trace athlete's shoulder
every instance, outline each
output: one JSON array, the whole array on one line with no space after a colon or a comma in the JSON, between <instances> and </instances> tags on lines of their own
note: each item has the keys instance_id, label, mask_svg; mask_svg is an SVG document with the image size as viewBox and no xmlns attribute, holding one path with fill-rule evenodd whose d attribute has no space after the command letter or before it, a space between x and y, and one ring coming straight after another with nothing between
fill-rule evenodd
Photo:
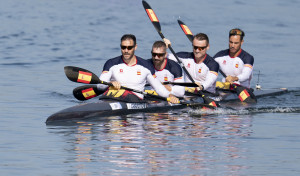
<instances>
[{"instance_id":1,"label":"athlete's shoulder","mask_svg":"<svg viewBox=\"0 0 300 176\"><path fill-rule=\"evenodd\" d=\"M152 75L155 74L155 70L153 65L151 61L149 60L151 59L146 60L140 57L136 56L137 62L137 64L142 66L143 67L147 69L151 72Z\"/></svg>"},{"instance_id":2,"label":"athlete's shoulder","mask_svg":"<svg viewBox=\"0 0 300 176\"><path fill-rule=\"evenodd\" d=\"M182 69L180 65L176 62L172 60L168 59L167 60L167 64L165 69L167 69L173 74L175 78L180 77L182 77Z\"/></svg>"},{"instance_id":3,"label":"athlete's shoulder","mask_svg":"<svg viewBox=\"0 0 300 176\"><path fill-rule=\"evenodd\" d=\"M207 54L205 59L204 62L208 67L209 67L210 71L214 71L218 72L219 68L219 64L209 55Z\"/></svg>"},{"instance_id":4,"label":"athlete's shoulder","mask_svg":"<svg viewBox=\"0 0 300 176\"><path fill-rule=\"evenodd\" d=\"M222 50L216 53L213 58L221 57L229 55L229 49L224 49L226 50Z\"/></svg>"},{"instance_id":5,"label":"athlete's shoulder","mask_svg":"<svg viewBox=\"0 0 300 176\"><path fill-rule=\"evenodd\" d=\"M109 70L112 66L117 65L121 63L123 63L122 58L122 56L119 56L112 58L106 61L103 67L103 70Z\"/></svg>"},{"instance_id":6,"label":"athlete's shoulder","mask_svg":"<svg viewBox=\"0 0 300 176\"><path fill-rule=\"evenodd\" d=\"M254 63L254 57L250 54L244 50L242 50L239 56L245 64L249 64L253 65Z\"/></svg>"}]
</instances>

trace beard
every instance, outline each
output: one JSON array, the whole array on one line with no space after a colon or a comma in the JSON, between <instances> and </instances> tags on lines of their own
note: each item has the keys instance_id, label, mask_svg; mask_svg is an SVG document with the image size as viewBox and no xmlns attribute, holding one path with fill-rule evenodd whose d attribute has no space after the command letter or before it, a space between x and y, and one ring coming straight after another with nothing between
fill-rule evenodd
<instances>
[{"instance_id":1,"label":"beard","mask_svg":"<svg viewBox=\"0 0 300 176\"><path fill-rule=\"evenodd\" d=\"M124 59L129 60L133 57L134 53L130 54L131 53L124 53L123 56Z\"/></svg>"}]
</instances>

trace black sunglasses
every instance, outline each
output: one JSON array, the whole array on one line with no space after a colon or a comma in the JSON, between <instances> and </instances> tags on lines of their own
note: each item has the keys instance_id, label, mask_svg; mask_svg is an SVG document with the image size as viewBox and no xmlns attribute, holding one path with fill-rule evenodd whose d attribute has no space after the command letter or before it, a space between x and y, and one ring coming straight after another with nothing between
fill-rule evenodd
<instances>
[{"instance_id":1,"label":"black sunglasses","mask_svg":"<svg viewBox=\"0 0 300 176\"><path fill-rule=\"evenodd\" d=\"M193 45L194 50L198 50L197 49L200 51L205 50L203 49L207 48L207 46L201 47Z\"/></svg>"},{"instance_id":2,"label":"black sunglasses","mask_svg":"<svg viewBox=\"0 0 300 176\"><path fill-rule=\"evenodd\" d=\"M129 49L127 50L131 50L136 46L126 46L120 45L120 46L122 50Z\"/></svg>"},{"instance_id":3,"label":"black sunglasses","mask_svg":"<svg viewBox=\"0 0 300 176\"><path fill-rule=\"evenodd\" d=\"M162 57L167 53L155 53L151 52L153 57L159 56L157 57Z\"/></svg>"}]
</instances>

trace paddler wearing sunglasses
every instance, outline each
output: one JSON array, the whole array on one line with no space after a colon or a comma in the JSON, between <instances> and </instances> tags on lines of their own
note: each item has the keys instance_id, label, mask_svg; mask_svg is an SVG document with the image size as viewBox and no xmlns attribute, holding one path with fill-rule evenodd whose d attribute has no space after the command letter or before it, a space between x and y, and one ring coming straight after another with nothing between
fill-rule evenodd
<instances>
[{"instance_id":1,"label":"paddler wearing sunglasses","mask_svg":"<svg viewBox=\"0 0 300 176\"><path fill-rule=\"evenodd\" d=\"M127 90L120 89L122 86L141 91L144 91L145 84L147 82L152 86L159 96L163 97L168 98L171 103L179 103L179 99L169 94L171 93L155 78L155 71L153 67L148 61L141 58L135 55L135 50L137 49L136 38L133 34L124 34L121 39L121 44L120 46L122 55L116 57L111 59L107 60L103 67L103 70L100 76L100 80L112 83L113 87L108 89L108 86L101 84L97 85L98 89L103 90L107 89L108 90L103 94L102 98L111 98L131 102L143 102L144 94L135 93Z\"/></svg>"},{"instance_id":2,"label":"paddler wearing sunglasses","mask_svg":"<svg viewBox=\"0 0 300 176\"><path fill-rule=\"evenodd\" d=\"M151 52L152 58L148 60L153 66L155 70L155 74L160 82L184 82L183 76L182 69L179 64L172 60L168 59L167 58L167 48L166 44L162 41L157 41L153 44ZM185 90L183 86L174 85L174 86L167 84L168 85L164 85L169 92L173 95L177 97L183 97L185 93Z\"/></svg>"},{"instance_id":3,"label":"paddler wearing sunglasses","mask_svg":"<svg viewBox=\"0 0 300 176\"><path fill-rule=\"evenodd\" d=\"M226 76L227 77L223 79L223 83L224 82L236 83L247 88L250 88L250 82L252 78L252 74L254 61L254 57L245 51L241 48L244 41L243 39L245 35L244 31L238 28L235 28L229 31L229 48L225 50L219 51L214 57L215 61L219 63L220 67L220 69Z\"/></svg>"},{"instance_id":4,"label":"paddler wearing sunglasses","mask_svg":"<svg viewBox=\"0 0 300 176\"><path fill-rule=\"evenodd\" d=\"M199 90L205 90L209 92L214 94L216 91L215 87L218 74L219 66L217 62L213 58L207 54L207 50L209 50L209 39L207 35L203 33L199 33L194 36L192 44L193 52L181 52L175 53L181 60L185 67L199 87L195 90L191 88L186 89L186 91L191 92ZM192 82L185 73L183 73L185 82ZM167 58L177 61L173 54L168 54ZM164 40L167 46L172 44L169 40L165 38Z\"/></svg>"}]
</instances>

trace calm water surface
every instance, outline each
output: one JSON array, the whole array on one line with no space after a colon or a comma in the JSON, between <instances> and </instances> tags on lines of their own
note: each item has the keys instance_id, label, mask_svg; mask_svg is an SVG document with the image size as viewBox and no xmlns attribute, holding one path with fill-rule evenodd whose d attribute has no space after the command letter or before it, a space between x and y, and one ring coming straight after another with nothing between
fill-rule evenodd
<instances>
[{"instance_id":1,"label":"calm water surface","mask_svg":"<svg viewBox=\"0 0 300 176\"><path fill-rule=\"evenodd\" d=\"M119 43L120 37L125 33L136 34L138 46L137 55L146 58L150 58L150 49L154 41L160 39L145 13L141 0L25 0L0 0L0 67L1 73L0 110L0 167L1 175L299 175L300 153L300 75L299 67L300 25L299 16L300 0L286 0L244 1L238 0L220 1L182 1L178 0L168 1L148 0L160 20L163 34L172 41L174 51L191 51L191 45L177 24L177 19L183 20L194 33L203 32L209 35L211 47L208 53L213 56L217 51L228 47L228 32L231 28L240 27L246 32L243 48L255 57L253 86L258 82L265 88L275 88L286 87L291 91L284 95L261 98L256 106L246 109L236 105L237 111L220 111L213 114L204 114L200 111L187 109L162 113L135 114L126 116L115 116L93 120L61 125L46 125L45 120L52 114L60 110L80 103L72 96L72 90L79 85L70 81L64 76L63 67L69 65L85 68L99 75L105 61L120 54Z\"/></svg>"}]
</instances>

